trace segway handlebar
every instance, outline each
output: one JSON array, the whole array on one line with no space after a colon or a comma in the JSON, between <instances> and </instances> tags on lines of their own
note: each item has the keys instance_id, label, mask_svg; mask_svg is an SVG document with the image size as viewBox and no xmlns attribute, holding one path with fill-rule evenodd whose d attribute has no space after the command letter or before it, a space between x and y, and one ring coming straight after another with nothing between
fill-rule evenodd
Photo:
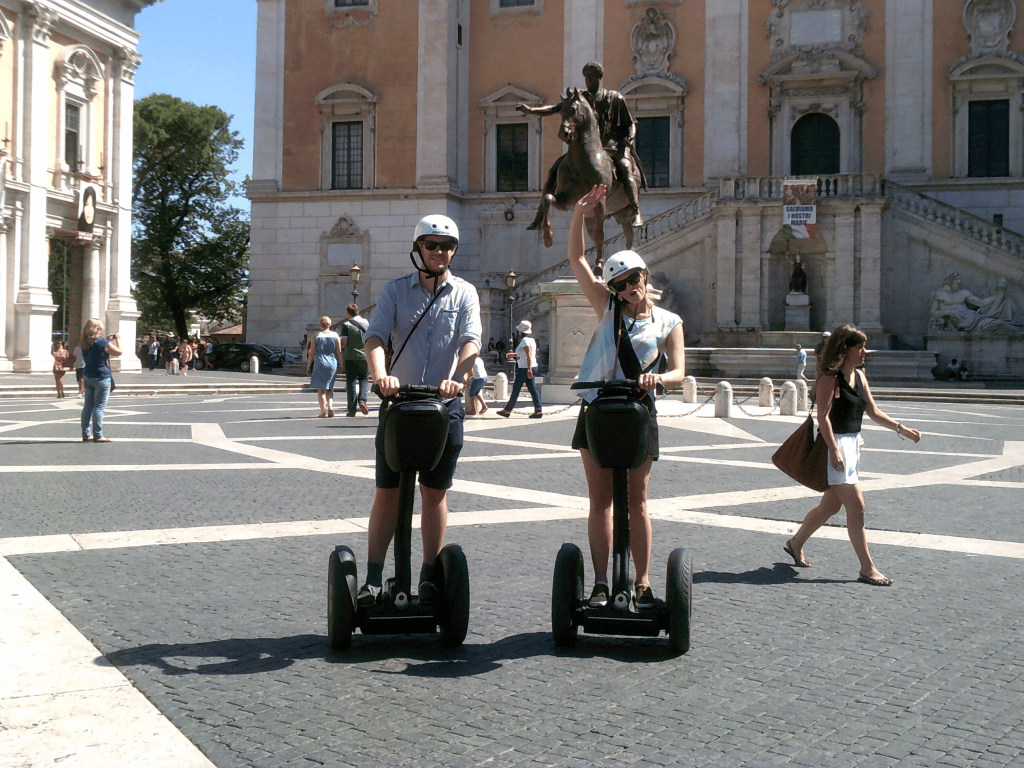
<instances>
[{"instance_id":1,"label":"segway handlebar","mask_svg":"<svg viewBox=\"0 0 1024 768\"><path fill-rule=\"evenodd\" d=\"M616 387L639 387L638 379L614 379L612 380L607 380L576 382L571 385L570 389L574 390L607 388Z\"/></svg>"},{"instance_id":2,"label":"segway handlebar","mask_svg":"<svg viewBox=\"0 0 1024 768\"><path fill-rule=\"evenodd\" d=\"M435 397L441 399L440 388L426 385L420 385L404 384L399 387L398 392L390 397L395 398L405 395L414 395L424 397ZM371 391L379 397L381 397L379 387L376 383L371 386Z\"/></svg>"}]
</instances>

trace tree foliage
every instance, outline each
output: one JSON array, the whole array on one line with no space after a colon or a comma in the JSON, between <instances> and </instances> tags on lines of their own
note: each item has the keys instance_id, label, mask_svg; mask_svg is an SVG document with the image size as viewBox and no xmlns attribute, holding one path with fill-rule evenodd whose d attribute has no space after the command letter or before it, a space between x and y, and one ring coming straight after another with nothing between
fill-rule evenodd
<instances>
[{"instance_id":1,"label":"tree foliage","mask_svg":"<svg viewBox=\"0 0 1024 768\"><path fill-rule=\"evenodd\" d=\"M164 328L171 323L180 337L186 335L191 311L215 320L238 321L247 285L249 226L247 213L226 203L237 187L228 176L243 143L230 128L231 117L217 107L196 105L165 94L153 94L137 101L134 114L134 153L132 275L137 287L135 293L142 315L140 328Z\"/></svg>"}]
</instances>

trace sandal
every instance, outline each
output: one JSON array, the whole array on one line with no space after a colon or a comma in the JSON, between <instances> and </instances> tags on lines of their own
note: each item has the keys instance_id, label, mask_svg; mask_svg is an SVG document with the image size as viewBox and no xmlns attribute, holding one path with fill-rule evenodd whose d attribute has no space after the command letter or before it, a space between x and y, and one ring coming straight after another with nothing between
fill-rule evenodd
<instances>
[{"instance_id":1,"label":"sandal","mask_svg":"<svg viewBox=\"0 0 1024 768\"><path fill-rule=\"evenodd\" d=\"M783 547L784 551L792 557L796 567L807 568L811 567L811 564L807 561L797 556L791 545L791 540L787 540Z\"/></svg>"},{"instance_id":2,"label":"sandal","mask_svg":"<svg viewBox=\"0 0 1024 768\"><path fill-rule=\"evenodd\" d=\"M501 416L505 418L509 418L511 414L511 412L503 409L498 411L498 415Z\"/></svg>"},{"instance_id":3,"label":"sandal","mask_svg":"<svg viewBox=\"0 0 1024 768\"><path fill-rule=\"evenodd\" d=\"M893 585L893 579L883 576L879 578L872 578L867 576L860 572L857 581L859 582L868 584L874 586L882 586L886 587Z\"/></svg>"}]
</instances>

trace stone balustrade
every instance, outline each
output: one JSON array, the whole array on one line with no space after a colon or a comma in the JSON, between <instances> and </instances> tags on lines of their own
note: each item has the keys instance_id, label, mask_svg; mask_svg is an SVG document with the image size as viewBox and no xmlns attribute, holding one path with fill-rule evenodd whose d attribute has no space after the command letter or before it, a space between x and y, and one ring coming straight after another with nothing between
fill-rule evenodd
<instances>
[{"instance_id":1,"label":"stone balustrade","mask_svg":"<svg viewBox=\"0 0 1024 768\"><path fill-rule=\"evenodd\" d=\"M998 227L989 221L890 181L885 181L886 195L893 208L952 230L987 247L991 247L1007 253L1015 259L1024 259L1024 237L1014 232Z\"/></svg>"},{"instance_id":2,"label":"stone balustrade","mask_svg":"<svg viewBox=\"0 0 1024 768\"><path fill-rule=\"evenodd\" d=\"M817 196L819 200L834 198L878 197L884 195L882 175L877 174L831 174L817 177L818 187ZM718 200L782 200L784 182L795 177L772 176L774 177L725 177L720 180Z\"/></svg>"}]
</instances>

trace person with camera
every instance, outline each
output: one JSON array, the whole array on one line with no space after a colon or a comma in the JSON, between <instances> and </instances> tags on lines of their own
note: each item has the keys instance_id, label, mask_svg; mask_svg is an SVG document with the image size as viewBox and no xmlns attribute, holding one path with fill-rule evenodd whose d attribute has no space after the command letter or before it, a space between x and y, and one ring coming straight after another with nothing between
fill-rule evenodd
<instances>
[{"instance_id":1,"label":"person with camera","mask_svg":"<svg viewBox=\"0 0 1024 768\"><path fill-rule=\"evenodd\" d=\"M111 441L102 434L103 413L111 390L113 381L108 358L121 356L120 335L115 333L103 339L104 324L98 318L91 318L84 325L81 336L81 347L84 363L83 381L84 389L84 402L81 417L81 430L83 442L91 442L104 443Z\"/></svg>"}]
</instances>

